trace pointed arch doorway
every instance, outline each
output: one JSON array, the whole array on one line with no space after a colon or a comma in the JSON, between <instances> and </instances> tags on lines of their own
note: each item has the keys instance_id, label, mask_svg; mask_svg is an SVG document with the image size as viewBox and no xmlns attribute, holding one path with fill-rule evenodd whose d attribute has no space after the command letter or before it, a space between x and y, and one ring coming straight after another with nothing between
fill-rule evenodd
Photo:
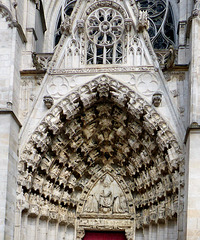
<instances>
[{"instance_id":1,"label":"pointed arch doorway","mask_svg":"<svg viewBox=\"0 0 200 240\"><path fill-rule=\"evenodd\" d=\"M45 240L48 233L48 239L57 239L56 234L68 239L69 233L75 240L83 240L87 231L124 231L127 240L140 239L150 235L152 239L157 239L157 223L158 229L162 226L164 237L165 220L170 220L168 224L173 224L173 239L177 239L177 218L179 211L179 199L180 171L183 167L181 151L175 137L165 122L156 111L137 94L121 83L104 74L86 84L76 91L71 93L54 107L45 117L32 135L21 156L19 167L19 175L20 193L18 197L19 211L21 215L21 231L15 240L28 238L27 234L30 230L33 234L31 239L35 239L37 226L43 225L40 232L37 232L37 239ZM143 226L150 232L143 232ZM168 232L171 236L171 227Z\"/></svg>"},{"instance_id":2,"label":"pointed arch doorway","mask_svg":"<svg viewBox=\"0 0 200 240\"><path fill-rule=\"evenodd\" d=\"M84 236L83 240L126 240L125 233L123 232L111 232L101 231L103 232L99 231L86 231L85 238Z\"/></svg>"}]
</instances>

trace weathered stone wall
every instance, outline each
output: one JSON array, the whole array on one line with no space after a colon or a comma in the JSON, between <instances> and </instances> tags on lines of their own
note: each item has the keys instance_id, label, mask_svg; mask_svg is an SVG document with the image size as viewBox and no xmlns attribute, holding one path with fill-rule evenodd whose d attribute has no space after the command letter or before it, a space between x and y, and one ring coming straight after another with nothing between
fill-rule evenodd
<instances>
[{"instance_id":1,"label":"weathered stone wall","mask_svg":"<svg viewBox=\"0 0 200 240\"><path fill-rule=\"evenodd\" d=\"M86 19L83 14L88 5L93 3L86 3L80 0L77 9L78 13L74 15L71 23L65 22L64 28L65 35L58 46L53 57L53 62L49 64L54 51L54 36L60 12L62 1L52 0L43 0L44 13L47 29L43 37L42 24L39 14L39 0L20 0L14 1L0 0L0 11L3 6L3 16L0 12L0 165L0 239L14 240L14 225L15 227L15 239L44 239L48 231L48 239L62 238L66 236L72 240L74 232L74 226L56 222L30 215L26 207L22 214L18 205L16 211L16 217L14 217L16 198L16 192L21 193L17 188L18 160L28 140L41 121L50 111L44 101L44 96L51 97L54 105L57 104L71 92L76 90L84 84L104 74L124 84L136 92L151 105L155 108L172 130L182 148L187 164L179 170L182 180L185 172L185 180L181 184L179 191L180 196L178 221L174 219L156 224L150 224L136 231L136 240L150 239L181 239L196 240L200 238L199 227L200 216L199 209L200 196L199 191L199 165L198 161L200 112L199 88L200 30L199 1L185 0L176 1L170 0L175 16L175 28L178 32L176 60L172 68L167 70L159 68L147 36L144 32L140 32L136 37L142 41L141 49L145 51L145 61L131 59L128 51L127 57L128 68L126 64L121 67L114 66L113 68L105 66L97 67L89 66L84 63L84 42L87 37L84 33L84 25L76 25L76 21ZM130 36L137 32L136 10L129 17L135 20L132 30L127 26L124 41L128 39L127 46L133 49ZM119 1L114 1L130 11L130 6L135 6L134 1ZM153 93L159 93L162 98L159 107L153 106ZM50 57L41 54L38 61L37 56L33 60L32 53L38 50L44 53L53 53ZM160 52L159 59L164 67L168 52ZM147 22L142 18L141 29L145 28ZM152 66L140 66L139 61ZM73 39L69 36L73 31ZM184 144L185 137L186 147Z\"/></svg>"},{"instance_id":2,"label":"weathered stone wall","mask_svg":"<svg viewBox=\"0 0 200 240\"><path fill-rule=\"evenodd\" d=\"M13 14L13 9L9 10L11 6L7 3L7 7L0 3L0 54L0 127L1 135L0 142L0 155L1 175L0 198L0 229L1 227L0 236L1 239L14 239L14 230L15 224L13 216L15 209L16 199L17 177L18 153L18 144L19 132L21 124L18 119L19 108L20 74L20 68L23 42L21 38L17 27L15 24L15 17Z\"/></svg>"}]
</instances>

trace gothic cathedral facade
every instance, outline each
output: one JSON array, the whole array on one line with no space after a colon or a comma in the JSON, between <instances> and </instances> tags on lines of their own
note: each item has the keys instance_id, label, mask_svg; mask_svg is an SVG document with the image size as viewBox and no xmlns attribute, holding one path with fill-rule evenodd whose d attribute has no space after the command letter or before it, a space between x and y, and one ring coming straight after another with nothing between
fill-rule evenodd
<instances>
[{"instance_id":1,"label":"gothic cathedral facade","mask_svg":"<svg viewBox=\"0 0 200 240\"><path fill-rule=\"evenodd\" d=\"M200 0L0 0L0 186L0 240L64 240L101 239L96 236L113 234L127 240L200 240L200 60Z\"/></svg>"}]
</instances>

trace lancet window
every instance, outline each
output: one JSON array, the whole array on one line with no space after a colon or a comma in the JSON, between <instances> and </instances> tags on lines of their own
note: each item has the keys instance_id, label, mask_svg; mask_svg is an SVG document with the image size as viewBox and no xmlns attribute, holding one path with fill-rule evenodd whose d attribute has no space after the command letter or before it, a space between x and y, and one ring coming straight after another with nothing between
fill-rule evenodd
<instances>
[{"instance_id":1,"label":"lancet window","mask_svg":"<svg viewBox=\"0 0 200 240\"><path fill-rule=\"evenodd\" d=\"M123 63L123 38L124 24L124 20L120 12L117 11L117 10L105 7L100 8L94 11L88 16L86 24L87 28L87 35L88 39L87 46L87 64L116 64Z\"/></svg>"},{"instance_id":2,"label":"lancet window","mask_svg":"<svg viewBox=\"0 0 200 240\"><path fill-rule=\"evenodd\" d=\"M147 10L149 18L148 18L150 23L149 32L150 37L154 48L157 49L165 49L169 48L170 45L175 46L175 27L172 9L169 0L138 0L138 7L142 10Z\"/></svg>"}]
</instances>

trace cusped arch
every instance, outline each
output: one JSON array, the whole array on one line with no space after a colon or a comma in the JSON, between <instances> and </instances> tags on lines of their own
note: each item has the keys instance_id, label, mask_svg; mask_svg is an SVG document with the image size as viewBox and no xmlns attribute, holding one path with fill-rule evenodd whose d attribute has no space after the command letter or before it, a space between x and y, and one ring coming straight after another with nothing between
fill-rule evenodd
<instances>
[{"instance_id":1,"label":"cusped arch","mask_svg":"<svg viewBox=\"0 0 200 240\"><path fill-rule=\"evenodd\" d=\"M107 76L103 75L80 87L63 99L46 115L30 138L23 151L19 165L19 175L18 182L29 205L29 211L37 208L31 206L38 206L37 215L47 206L49 212L57 212L53 216L59 219L63 216L71 216L70 219L75 219L80 202L85 191L85 187L95 174L106 166L112 167L117 175L121 177L132 195L134 209L138 228L151 222L157 222L166 218L171 218L178 214L178 200L181 177L181 169L182 159L181 150L175 136L166 123L156 110L136 93L123 84Z\"/></svg>"}]
</instances>

